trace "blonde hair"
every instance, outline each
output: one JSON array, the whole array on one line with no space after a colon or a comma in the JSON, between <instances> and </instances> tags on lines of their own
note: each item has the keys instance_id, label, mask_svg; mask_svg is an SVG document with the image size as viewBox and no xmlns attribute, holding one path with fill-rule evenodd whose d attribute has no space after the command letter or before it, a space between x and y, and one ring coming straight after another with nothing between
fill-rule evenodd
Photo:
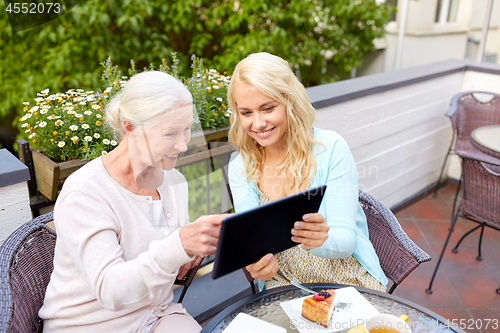
<instances>
[{"instance_id":1,"label":"blonde hair","mask_svg":"<svg viewBox=\"0 0 500 333\"><path fill-rule=\"evenodd\" d=\"M313 139L312 126L315 119L315 111L304 87L294 74L286 61L279 57L266 53L257 53L250 55L238 63L232 76L228 89L228 99L232 112L230 120L231 126L228 137L230 142L236 145L239 153L243 155L244 170L247 174L247 180L258 182L264 157L264 150L262 146L245 132L241 126L237 103L235 97L235 86L241 82L253 86L266 95L285 106L287 118L287 129L284 135L284 140L288 149L285 160L280 166L281 170L290 170L292 178L292 187L297 188L302 184L309 181L316 172L316 163L312 154L313 145L317 142Z\"/></svg>"},{"instance_id":2,"label":"blonde hair","mask_svg":"<svg viewBox=\"0 0 500 333\"><path fill-rule=\"evenodd\" d=\"M123 119L129 119L135 127L142 125L149 120L161 114L172 111L174 109L186 105L186 103L192 103L192 96L186 87L177 79L165 73L157 71L149 71L134 75L126 84L122 91L113 97L106 107L106 121L110 128L113 129L115 138L119 140L124 136L125 132L123 125Z\"/></svg>"}]
</instances>

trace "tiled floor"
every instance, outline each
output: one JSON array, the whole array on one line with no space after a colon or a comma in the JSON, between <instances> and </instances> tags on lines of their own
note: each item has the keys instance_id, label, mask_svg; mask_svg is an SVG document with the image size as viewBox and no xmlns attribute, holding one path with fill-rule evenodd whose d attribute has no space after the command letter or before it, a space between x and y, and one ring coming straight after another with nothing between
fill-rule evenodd
<instances>
[{"instance_id":1,"label":"tiled floor","mask_svg":"<svg viewBox=\"0 0 500 333\"><path fill-rule=\"evenodd\" d=\"M458 220L433 285L433 294L429 295L426 291L446 238L451 222L451 214L456 185L449 182L446 186L440 189L436 198L431 194L403 209L395 214L403 228L413 241L433 258L430 262L424 263L408 276L396 290L394 294L428 308L446 318L461 320L467 325L466 332L478 332L487 333L500 332L500 294L496 293L496 289L500 287L500 232L489 228L484 229L482 252L483 261L475 260L478 253L479 229L470 234L461 244L458 253L452 253L452 249L465 232L477 225L464 219ZM484 329L488 319L496 319L498 324L496 330L490 322L488 329ZM482 329L477 328L480 324L484 325Z\"/></svg>"}]
</instances>

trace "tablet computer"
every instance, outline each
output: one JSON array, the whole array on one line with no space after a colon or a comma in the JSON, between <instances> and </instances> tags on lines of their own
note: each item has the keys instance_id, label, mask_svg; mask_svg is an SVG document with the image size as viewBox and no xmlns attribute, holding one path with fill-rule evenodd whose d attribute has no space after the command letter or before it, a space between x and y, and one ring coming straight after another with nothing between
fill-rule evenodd
<instances>
[{"instance_id":1,"label":"tablet computer","mask_svg":"<svg viewBox=\"0 0 500 333\"><path fill-rule=\"evenodd\" d=\"M292 241L291 231L296 221L301 221L304 214L318 212L323 197L326 189L326 184L318 187L298 193L232 216L223 220L221 226L212 274L213 279L217 278L258 261L265 255L269 253L275 254L299 244Z\"/></svg>"}]
</instances>

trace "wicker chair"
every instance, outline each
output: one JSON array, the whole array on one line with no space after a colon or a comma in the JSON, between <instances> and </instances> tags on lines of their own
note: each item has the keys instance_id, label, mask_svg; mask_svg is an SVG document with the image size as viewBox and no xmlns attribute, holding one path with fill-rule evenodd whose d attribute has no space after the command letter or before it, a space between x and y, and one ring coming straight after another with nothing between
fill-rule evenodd
<instances>
[{"instance_id":1,"label":"wicker chair","mask_svg":"<svg viewBox=\"0 0 500 333\"><path fill-rule=\"evenodd\" d=\"M0 312L1 313L0 332L17 332L21 333L32 332L42 332L43 322L38 316L38 311L42 306L46 289L53 269L53 256L56 239L56 233L44 224L53 219L52 212L38 217L26 223L13 232L0 247L1 283Z\"/></svg>"},{"instance_id":2,"label":"wicker chair","mask_svg":"<svg viewBox=\"0 0 500 333\"><path fill-rule=\"evenodd\" d=\"M452 99L450 107L446 114L451 119L453 131L453 135L449 149L444 161L437 184L435 188L434 196L436 196L446 164L449 154L456 153L465 152L480 159L487 160L492 160L492 157L478 150L472 146L471 139L471 134L474 129L484 126L500 124L500 95L484 92L473 91L456 94ZM477 94L486 94L492 96L492 99L484 103L480 101L476 98ZM452 215L455 210L456 202L460 188L460 182L455 197ZM455 147L452 149L455 138L456 137Z\"/></svg>"},{"instance_id":3,"label":"wicker chair","mask_svg":"<svg viewBox=\"0 0 500 333\"><path fill-rule=\"evenodd\" d=\"M461 157L462 161L463 194L460 205L453 216L450 229L426 293L432 294L432 285L457 220L460 217L475 223L478 225L466 233L459 241L452 251L456 254L463 239L474 231L480 228L481 230L479 242L477 260L482 260L481 253L481 249L483 233L485 227L489 227L500 231L500 172L495 171L500 169L500 160L482 159L473 154L462 151L456 153Z\"/></svg>"},{"instance_id":4,"label":"wicker chair","mask_svg":"<svg viewBox=\"0 0 500 333\"><path fill-rule=\"evenodd\" d=\"M366 193L359 191L359 201L367 219L370 240L372 243L379 258L381 266L385 274L393 283L389 291L391 295L398 285L416 268L422 263L431 260L430 256L422 250L407 236L394 215L389 209L374 198ZM243 270L253 289L253 278L244 268Z\"/></svg>"},{"instance_id":5,"label":"wicker chair","mask_svg":"<svg viewBox=\"0 0 500 333\"><path fill-rule=\"evenodd\" d=\"M53 220L53 213L51 212L40 216L26 223L13 232L0 247L1 283L0 310L1 319L0 324L0 332L24 333L33 332L42 332L43 322L38 316L38 312L43 304L45 293L53 268L53 260L56 238L56 233L44 224ZM176 280L175 284L184 286L178 302L182 302L185 294L201 264L196 267L190 269L182 280Z\"/></svg>"},{"instance_id":6,"label":"wicker chair","mask_svg":"<svg viewBox=\"0 0 500 333\"><path fill-rule=\"evenodd\" d=\"M430 256L416 245L407 235L402 228L393 213L384 205L368 194L359 190L359 202L366 216L369 232L369 238L372 243L379 258L381 266L387 278L391 280L393 284L387 293L392 294L398 285L415 269L422 263L432 260Z\"/></svg>"}]
</instances>

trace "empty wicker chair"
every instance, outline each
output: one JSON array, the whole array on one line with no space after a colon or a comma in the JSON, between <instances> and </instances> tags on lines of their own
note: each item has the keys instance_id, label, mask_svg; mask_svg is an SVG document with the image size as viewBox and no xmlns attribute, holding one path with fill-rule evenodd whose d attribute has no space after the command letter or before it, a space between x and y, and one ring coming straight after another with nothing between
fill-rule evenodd
<instances>
[{"instance_id":1,"label":"empty wicker chair","mask_svg":"<svg viewBox=\"0 0 500 333\"><path fill-rule=\"evenodd\" d=\"M14 231L0 247L1 283L0 310L1 319L0 324L0 332L18 333L42 332L43 322L38 316L38 312L43 304L45 293L53 268L53 261L56 238L56 233L44 224L53 220L53 213L51 212L40 216L26 223ZM182 280L176 280L175 284L185 286L178 301L181 302L201 263L196 267L190 269Z\"/></svg>"},{"instance_id":2,"label":"empty wicker chair","mask_svg":"<svg viewBox=\"0 0 500 333\"><path fill-rule=\"evenodd\" d=\"M369 234L369 238L372 243L379 258L381 266L387 278L391 280L393 284L387 293L392 294L396 287L415 269L422 263L432 260L430 256L416 245L407 235L402 228L393 213L384 205L368 194L361 191L359 193L359 201L367 219Z\"/></svg>"},{"instance_id":3,"label":"empty wicker chair","mask_svg":"<svg viewBox=\"0 0 500 333\"><path fill-rule=\"evenodd\" d=\"M465 92L455 95L452 99L450 107L446 114L451 119L453 131L453 137L449 149L442 167L434 195L437 193L448 157L451 153L466 152L481 159L487 160L491 160L492 157L483 153L472 146L471 139L471 134L474 129L484 126L500 124L500 95L485 92L473 91L471 92ZM477 97L481 96L489 97L482 103ZM456 193L453 212L460 187L460 183ZM455 147L452 149L455 138L456 137Z\"/></svg>"},{"instance_id":4,"label":"empty wicker chair","mask_svg":"<svg viewBox=\"0 0 500 333\"><path fill-rule=\"evenodd\" d=\"M500 231L500 172L495 171L500 169L500 160L484 159L479 158L474 154L462 151L456 151L462 160L463 194L459 208L454 213L448 235L444 245L428 288L426 292L432 294L432 285L457 220L460 217L478 224L477 226L466 233L459 241L453 250L456 254L460 244L464 238L474 231L480 228L481 230L479 242L477 260L482 260L481 253L481 249L483 233L485 227L489 227Z\"/></svg>"}]
</instances>

